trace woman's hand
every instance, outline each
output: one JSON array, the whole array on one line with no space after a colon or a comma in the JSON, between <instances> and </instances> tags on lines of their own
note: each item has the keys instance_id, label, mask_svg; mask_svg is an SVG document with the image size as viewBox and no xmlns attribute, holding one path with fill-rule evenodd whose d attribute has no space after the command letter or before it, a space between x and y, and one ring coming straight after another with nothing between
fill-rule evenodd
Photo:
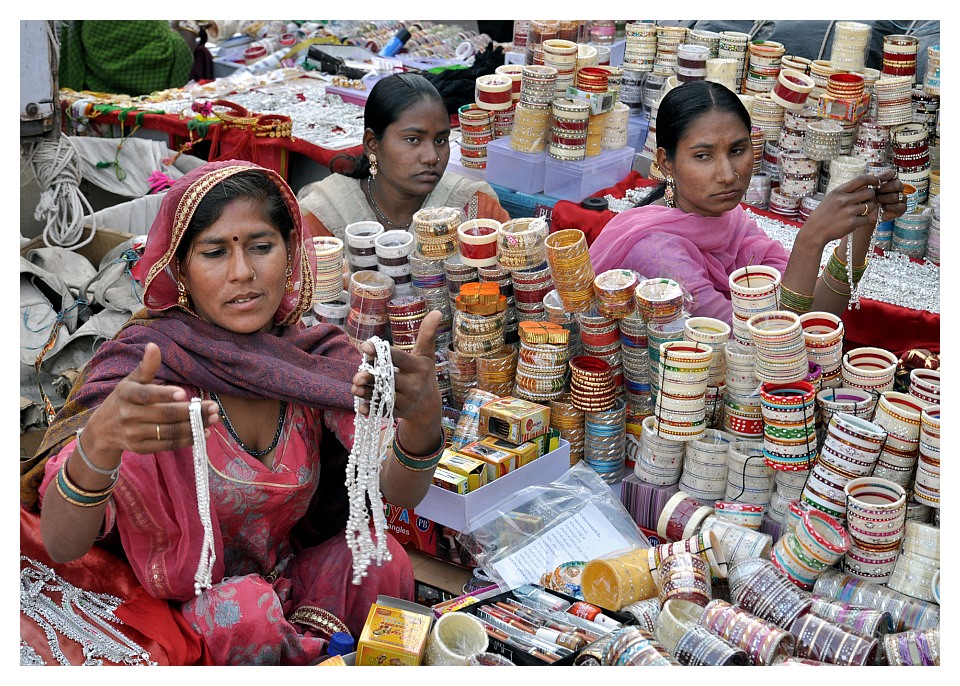
<instances>
[{"instance_id":1,"label":"woman's hand","mask_svg":"<svg viewBox=\"0 0 960 686\"><path fill-rule=\"evenodd\" d=\"M193 437L189 414L189 399L183 388L153 384L154 378L161 364L161 354L158 345L148 343L138 366L118 384L103 403L91 416L83 435L84 449L98 463L96 455L116 454L119 461L119 453L125 450L143 454L183 448L192 445ZM208 427L219 420L217 404L211 400L202 403L204 426Z\"/></svg>"},{"instance_id":2,"label":"woman's hand","mask_svg":"<svg viewBox=\"0 0 960 686\"><path fill-rule=\"evenodd\" d=\"M881 221L888 221L904 215L906 209L906 202L903 193L903 184L893 170L886 170L877 176L881 184L876 191L876 197L883 210Z\"/></svg>"},{"instance_id":3,"label":"woman's hand","mask_svg":"<svg viewBox=\"0 0 960 686\"><path fill-rule=\"evenodd\" d=\"M876 225L878 208L885 202L896 201L899 190L891 190L897 185L902 186L897 180L883 182L882 178L872 175L863 174L828 192L818 206L813 210L801 229L800 234L804 239L813 241L822 248L831 241L839 239L858 230L871 232ZM886 206L884 212L884 219L892 218ZM878 202L878 188L882 195ZM894 172L884 172L883 177Z\"/></svg>"},{"instance_id":4,"label":"woman's hand","mask_svg":"<svg viewBox=\"0 0 960 686\"><path fill-rule=\"evenodd\" d=\"M391 354L395 370L395 386L394 417L405 419L414 426L427 428L439 425L442 403L436 376L435 337L442 315L437 310L429 312L422 322L414 347L408 352L391 345ZM368 371L358 371L352 381L352 393L364 401L360 408L361 414L366 415L369 410L369 403L373 393L373 377ZM361 352L372 356L376 352L372 343L365 341L360 346Z\"/></svg>"}]
</instances>

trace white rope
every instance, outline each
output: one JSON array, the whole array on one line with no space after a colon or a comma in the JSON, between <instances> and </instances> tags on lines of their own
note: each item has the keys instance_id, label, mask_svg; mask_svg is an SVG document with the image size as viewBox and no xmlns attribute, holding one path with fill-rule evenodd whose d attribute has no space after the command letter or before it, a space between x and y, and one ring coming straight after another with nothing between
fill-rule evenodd
<instances>
[{"instance_id":1,"label":"white rope","mask_svg":"<svg viewBox=\"0 0 960 686\"><path fill-rule=\"evenodd\" d=\"M96 217L91 218L90 236L83 240L84 216L94 214L91 205L79 189L81 178L78 155L69 136L59 135L56 141L43 139L31 145L28 150L27 160L41 188L41 196L34 214L35 219L46 221L42 236L46 246L76 249L87 244L94 238L97 227Z\"/></svg>"}]
</instances>

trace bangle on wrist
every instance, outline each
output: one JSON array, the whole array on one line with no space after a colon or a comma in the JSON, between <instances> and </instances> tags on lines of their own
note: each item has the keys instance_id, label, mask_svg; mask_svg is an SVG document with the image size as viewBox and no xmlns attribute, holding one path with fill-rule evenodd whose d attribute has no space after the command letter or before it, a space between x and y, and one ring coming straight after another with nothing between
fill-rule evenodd
<instances>
[{"instance_id":1,"label":"bangle on wrist","mask_svg":"<svg viewBox=\"0 0 960 686\"><path fill-rule=\"evenodd\" d=\"M839 291L834 288L828 283L827 278L828 274L825 270L821 275L821 278L824 284L829 290L838 295L842 297L850 297L850 292L844 293Z\"/></svg>"},{"instance_id":2,"label":"bangle on wrist","mask_svg":"<svg viewBox=\"0 0 960 686\"><path fill-rule=\"evenodd\" d=\"M110 477L114 483L117 481L120 468L120 462L111 470L101 468L95 465L88 457L81 443L81 435L84 428L79 428L76 433L76 451L80 456L85 465L92 471L101 475Z\"/></svg>"}]
</instances>

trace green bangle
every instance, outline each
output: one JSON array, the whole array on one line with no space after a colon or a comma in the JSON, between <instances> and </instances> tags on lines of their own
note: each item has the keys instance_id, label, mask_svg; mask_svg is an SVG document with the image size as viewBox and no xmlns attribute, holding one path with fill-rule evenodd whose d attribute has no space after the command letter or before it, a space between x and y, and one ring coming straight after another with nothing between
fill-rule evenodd
<instances>
[{"instance_id":1,"label":"green bangle","mask_svg":"<svg viewBox=\"0 0 960 686\"><path fill-rule=\"evenodd\" d=\"M104 503L110 498L115 485L115 483L102 491L94 492L84 491L72 484L66 474L66 461L57 472L57 488L62 497L68 502L79 507L94 507Z\"/></svg>"},{"instance_id":2,"label":"green bangle","mask_svg":"<svg viewBox=\"0 0 960 686\"><path fill-rule=\"evenodd\" d=\"M422 472L432 470L438 463L443 453L445 446L442 440L439 449L433 453L425 456L415 456L410 454L402 448L395 433L393 443L393 449L394 455L398 462L404 467L412 471Z\"/></svg>"}]
</instances>

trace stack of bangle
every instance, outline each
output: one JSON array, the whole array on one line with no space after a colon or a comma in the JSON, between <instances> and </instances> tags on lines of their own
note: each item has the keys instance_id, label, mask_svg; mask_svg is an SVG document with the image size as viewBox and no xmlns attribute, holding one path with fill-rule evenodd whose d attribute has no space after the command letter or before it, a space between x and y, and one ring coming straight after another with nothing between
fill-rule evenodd
<instances>
[{"instance_id":1,"label":"stack of bangle","mask_svg":"<svg viewBox=\"0 0 960 686\"><path fill-rule=\"evenodd\" d=\"M723 498L726 486L727 462L728 447L737 439L723 430L707 429L701 439L685 442L682 464L682 472L679 483L681 490L702 502L715 502Z\"/></svg>"},{"instance_id":2,"label":"stack of bangle","mask_svg":"<svg viewBox=\"0 0 960 686\"><path fill-rule=\"evenodd\" d=\"M915 484L914 500L940 511L940 405L932 405L924 408L921 413L921 430L919 446L919 454Z\"/></svg>"},{"instance_id":3,"label":"stack of bangle","mask_svg":"<svg viewBox=\"0 0 960 686\"><path fill-rule=\"evenodd\" d=\"M459 208L449 207L432 207L418 210L412 217L412 226L417 239L416 251L425 257L440 258L445 258L456 253L458 244L457 229L465 219L463 211Z\"/></svg>"},{"instance_id":4,"label":"stack of bangle","mask_svg":"<svg viewBox=\"0 0 960 686\"><path fill-rule=\"evenodd\" d=\"M877 80L874 87L877 103L877 112L876 119L877 123L883 126L894 126L912 121L911 94L914 82L913 78L909 76L897 76L885 74Z\"/></svg>"},{"instance_id":5,"label":"stack of bangle","mask_svg":"<svg viewBox=\"0 0 960 686\"><path fill-rule=\"evenodd\" d=\"M666 342L682 340L687 316L681 316L681 318L667 323L649 322L647 328L649 375L651 387L651 393L653 400L659 394L661 373L660 368L661 361L660 356L661 345Z\"/></svg>"},{"instance_id":6,"label":"stack of bangle","mask_svg":"<svg viewBox=\"0 0 960 686\"><path fill-rule=\"evenodd\" d=\"M843 568L848 574L879 584L886 584L892 573L903 537L906 518L906 491L897 484L879 477L873 476L851 480L844 488L847 508L846 513L847 527L851 540L851 546L844 559Z\"/></svg>"},{"instance_id":7,"label":"stack of bangle","mask_svg":"<svg viewBox=\"0 0 960 686\"><path fill-rule=\"evenodd\" d=\"M803 152L811 159L819 161L828 161L841 154L841 145L844 129L837 121L821 119L807 124L807 130L804 137Z\"/></svg>"},{"instance_id":8,"label":"stack of bangle","mask_svg":"<svg viewBox=\"0 0 960 686\"><path fill-rule=\"evenodd\" d=\"M652 22L632 22L625 25L625 43L623 63L623 67L642 72L651 72L656 55L657 43L657 26Z\"/></svg>"},{"instance_id":9,"label":"stack of bangle","mask_svg":"<svg viewBox=\"0 0 960 686\"><path fill-rule=\"evenodd\" d=\"M940 96L940 44L927 46L927 63L924 78L922 84L925 93L931 96Z\"/></svg>"},{"instance_id":10,"label":"stack of bangle","mask_svg":"<svg viewBox=\"0 0 960 686\"><path fill-rule=\"evenodd\" d=\"M345 229L345 237L347 258L351 272L366 270L376 270L378 263L375 245L377 236L385 231L383 225L374 221L358 221L347 225Z\"/></svg>"},{"instance_id":11,"label":"stack of bangle","mask_svg":"<svg viewBox=\"0 0 960 686\"><path fill-rule=\"evenodd\" d=\"M464 404L470 392L478 390L477 385L476 356L461 353L457 351L453 342L447 345L445 352L447 377L450 383L451 393L455 403L458 408Z\"/></svg>"},{"instance_id":12,"label":"stack of bangle","mask_svg":"<svg viewBox=\"0 0 960 686\"><path fill-rule=\"evenodd\" d=\"M399 297L409 295L412 291L411 269L409 262L409 257L414 247L414 236L405 230L391 230L378 234L375 239L375 249L378 265L376 270L390 277L394 283L394 294Z\"/></svg>"},{"instance_id":13,"label":"stack of bangle","mask_svg":"<svg viewBox=\"0 0 960 686\"><path fill-rule=\"evenodd\" d=\"M626 405L623 399L615 398L612 405L602 410L585 410L584 419L584 447L583 460L606 484L615 484L622 481L625 463L625 435ZM580 392L580 401L585 400L585 392ZM571 394L574 386L571 381Z\"/></svg>"},{"instance_id":14,"label":"stack of bangle","mask_svg":"<svg viewBox=\"0 0 960 686\"><path fill-rule=\"evenodd\" d=\"M598 412L611 409L617 401L615 386L610 366L606 361L594 357L584 356L579 356L569 360L570 374L570 395L572 404L583 412Z\"/></svg>"},{"instance_id":15,"label":"stack of bangle","mask_svg":"<svg viewBox=\"0 0 960 686\"><path fill-rule=\"evenodd\" d=\"M799 317L796 313L783 310L774 310L754 315L747 321L747 326L756 350L756 377L761 381L775 383L784 383L802 381L809 372L809 367L804 339Z\"/></svg>"},{"instance_id":16,"label":"stack of bangle","mask_svg":"<svg viewBox=\"0 0 960 686\"><path fill-rule=\"evenodd\" d=\"M821 663L848 666L870 666L876 663L879 641L872 637L864 637L813 614L807 614L795 620L790 629L796 640L795 657L815 660Z\"/></svg>"},{"instance_id":17,"label":"stack of bangle","mask_svg":"<svg viewBox=\"0 0 960 686\"><path fill-rule=\"evenodd\" d=\"M812 308L815 296L811 295L801 294L792 290L781 284L779 295L780 295L780 308L799 314L804 314L809 312Z\"/></svg>"},{"instance_id":18,"label":"stack of bangle","mask_svg":"<svg viewBox=\"0 0 960 686\"><path fill-rule=\"evenodd\" d=\"M556 69L557 75L554 85L554 98L561 98L565 96L567 87L574 84L577 60L578 46L576 42L557 38L543 41L542 45L543 53L543 65Z\"/></svg>"},{"instance_id":19,"label":"stack of bangle","mask_svg":"<svg viewBox=\"0 0 960 686\"><path fill-rule=\"evenodd\" d=\"M852 349L843 356L841 373L843 381L842 386L846 388L857 388L874 393L880 394L893 389L898 361L894 354L884 349L869 347Z\"/></svg>"},{"instance_id":20,"label":"stack of bangle","mask_svg":"<svg viewBox=\"0 0 960 686\"><path fill-rule=\"evenodd\" d=\"M761 404L764 420L764 454L767 464L775 469L799 471L809 470L818 450L815 421L815 389L804 380L793 383L781 384L764 383L760 388Z\"/></svg>"},{"instance_id":21,"label":"stack of bangle","mask_svg":"<svg viewBox=\"0 0 960 686\"><path fill-rule=\"evenodd\" d=\"M56 487L59 493L68 503L80 507L95 507L105 503L110 499L111 495L117 484L119 477L120 464L110 471L97 466L89 459L81 444L82 428L77 430L75 447L86 467L95 473L111 477L111 483L104 489L97 491L88 491L78 488L69 477L67 471L68 460L64 461L57 473Z\"/></svg>"},{"instance_id":22,"label":"stack of bangle","mask_svg":"<svg viewBox=\"0 0 960 686\"><path fill-rule=\"evenodd\" d=\"M832 569L827 569L818 579L814 589L816 595L882 611L889 613L893 621L893 631L904 632L913 629L925 629L938 627L940 615L939 605L912 598L883 585Z\"/></svg>"},{"instance_id":23,"label":"stack of bangle","mask_svg":"<svg viewBox=\"0 0 960 686\"><path fill-rule=\"evenodd\" d=\"M512 273L521 270L541 267L547 262L545 242L548 235L548 226L544 218L529 218L512 219L503 223L499 232L497 245L498 255L498 264Z\"/></svg>"},{"instance_id":24,"label":"stack of bangle","mask_svg":"<svg viewBox=\"0 0 960 686\"><path fill-rule=\"evenodd\" d=\"M620 395L624 382L621 349L617 320L605 316L596 309L592 309L588 311L576 313L580 328L580 340L583 354L605 361L609 365L616 392Z\"/></svg>"},{"instance_id":25,"label":"stack of bangle","mask_svg":"<svg viewBox=\"0 0 960 686\"><path fill-rule=\"evenodd\" d=\"M478 280L477 268L463 262L462 257L459 253L455 253L443 259L442 263L448 292L451 300L456 307L475 314L491 314L499 309L495 306L499 295L499 291L496 287L492 287L492 294L488 293L488 297L480 299L476 297L470 299L469 303L465 303L462 299L458 300L462 288L468 284L474 284L471 295L476 295L479 291L477 287ZM474 305L480 305L482 301L482 307L470 307ZM472 305L465 307L461 307L464 304Z\"/></svg>"},{"instance_id":26,"label":"stack of bangle","mask_svg":"<svg viewBox=\"0 0 960 686\"><path fill-rule=\"evenodd\" d=\"M659 323L661 324L673 322L680 318L683 310L684 298L683 290L679 283L671 279L661 278L646 279L638 284L634 293L637 309L647 322Z\"/></svg>"},{"instance_id":27,"label":"stack of bangle","mask_svg":"<svg viewBox=\"0 0 960 686\"><path fill-rule=\"evenodd\" d=\"M419 331L420 325L427 314L426 303L422 296L404 296L388 301L387 310L390 328L392 344L401 349L409 351L413 348Z\"/></svg>"},{"instance_id":28,"label":"stack of bangle","mask_svg":"<svg viewBox=\"0 0 960 686\"><path fill-rule=\"evenodd\" d=\"M342 240L333 236L313 238L313 242L317 265L315 276L315 283L313 297L313 304L330 302L339 298L343 290L344 258L344 244Z\"/></svg>"},{"instance_id":29,"label":"stack of bangle","mask_svg":"<svg viewBox=\"0 0 960 686\"><path fill-rule=\"evenodd\" d=\"M419 456L411 454L402 447L399 440L399 436L395 434L392 446L395 458L403 467L411 471L422 472L433 470L439 462L445 448L444 442L441 441L439 448L432 453L424 456Z\"/></svg>"},{"instance_id":30,"label":"stack of bangle","mask_svg":"<svg viewBox=\"0 0 960 686\"><path fill-rule=\"evenodd\" d=\"M634 472L639 480L658 487L671 486L678 483L683 467L684 443L669 436L662 436L658 433L653 415L643 418L641 431L640 450L634 466Z\"/></svg>"},{"instance_id":31,"label":"stack of bangle","mask_svg":"<svg viewBox=\"0 0 960 686\"><path fill-rule=\"evenodd\" d=\"M595 274L590 258L584 232L578 229L568 229L555 232L546 237L544 244L553 284L567 312L581 312L589 310L594 304L594 292L593 285Z\"/></svg>"},{"instance_id":32,"label":"stack of bangle","mask_svg":"<svg viewBox=\"0 0 960 686\"><path fill-rule=\"evenodd\" d=\"M621 364L624 377L624 392L628 407L628 413L644 416L652 414L652 403L650 391L650 368L646 322L635 312L629 316L617 320L620 336L620 350Z\"/></svg>"},{"instance_id":33,"label":"stack of bangle","mask_svg":"<svg viewBox=\"0 0 960 686\"><path fill-rule=\"evenodd\" d=\"M863 637L880 639L893 629L893 621L889 612L868 607L861 607L815 595L810 614L825 619L845 628Z\"/></svg>"},{"instance_id":34,"label":"stack of bangle","mask_svg":"<svg viewBox=\"0 0 960 686\"><path fill-rule=\"evenodd\" d=\"M543 53L542 44L544 40L557 38L559 34L559 21L555 20L530 20L526 41L526 53L525 58L526 64L541 65L543 62Z\"/></svg>"},{"instance_id":35,"label":"stack of bangle","mask_svg":"<svg viewBox=\"0 0 960 686\"><path fill-rule=\"evenodd\" d=\"M521 337L517 358L514 394L524 399L545 404L560 397L566 389L567 373L567 365L569 354L567 343L531 342Z\"/></svg>"},{"instance_id":36,"label":"stack of bangle","mask_svg":"<svg viewBox=\"0 0 960 686\"><path fill-rule=\"evenodd\" d=\"M795 643L794 637L786 631L775 625L760 618L746 610L719 599L714 599L707 605L699 621L700 625L743 650L752 665L772 665L778 658L792 655Z\"/></svg>"},{"instance_id":37,"label":"stack of bangle","mask_svg":"<svg viewBox=\"0 0 960 686\"><path fill-rule=\"evenodd\" d=\"M477 387L500 397L509 395L513 387L516 372L518 351L514 347L506 346L497 353L477 358L476 365Z\"/></svg>"},{"instance_id":38,"label":"stack of bangle","mask_svg":"<svg viewBox=\"0 0 960 686\"><path fill-rule=\"evenodd\" d=\"M658 591L646 564L646 549L637 548L612 557L590 559L581 572L581 590L586 602L616 611L625 605L648 598L656 597Z\"/></svg>"},{"instance_id":39,"label":"stack of bangle","mask_svg":"<svg viewBox=\"0 0 960 686\"><path fill-rule=\"evenodd\" d=\"M655 75L667 77L676 74L677 62L677 48L684 42L687 31L687 27L657 25L657 50L652 71Z\"/></svg>"},{"instance_id":40,"label":"stack of bangle","mask_svg":"<svg viewBox=\"0 0 960 686\"><path fill-rule=\"evenodd\" d=\"M882 74L897 76L915 77L916 71L919 40L916 36L902 35L888 35L883 37L883 47Z\"/></svg>"},{"instance_id":41,"label":"stack of bangle","mask_svg":"<svg viewBox=\"0 0 960 686\"><path fill-rule=\"evenodd\" d=\"M725 500L764 505L769 505L775 485L775 471L765 460L764 443L756 441L738 441L730 446L728 456L727 484L724 496Z\"/></svg>"},{"instance_id":42,"label":"stack of bangle","mask_svg":"<svg viewBox=\"0 0 960 686\"><path fill-rule=\"evenodd\" d=\"M925 408L925 403L919 401L913 396L888 390L882 394L877 404L874 422L885 430L888 435L876 464L873 474L898 484L908 491L912 491L912 485L919 456L922 412Z\"/></svg>"},{"instance_id":43,"label":"stack of bangle","mask_svg":"<svg viewBox=\"0 0 960 686\"><path fill-rule=\"evenodd\" d=\"M746 72L748 45L751 39L748 34L734 31L720 31L717 57L734 59L737 63L737 71L734 92L742 93L743 80Z\"/></svg>"},{"instance_id":44,"label":"stack of bangle","mask_svg":"<svg viewBox=\"0 0 960 686\"><path fill-rule=\"evenodd\" d=\"M550 428L559 430L561 438L568 441L570 445L570 461L571 467L581 460L583 455L585 438L584 427L584 413L573 405L570 401L568 395L564 394L554 400L549 401L550 412Z\"/></svg>"}]
</instances>

